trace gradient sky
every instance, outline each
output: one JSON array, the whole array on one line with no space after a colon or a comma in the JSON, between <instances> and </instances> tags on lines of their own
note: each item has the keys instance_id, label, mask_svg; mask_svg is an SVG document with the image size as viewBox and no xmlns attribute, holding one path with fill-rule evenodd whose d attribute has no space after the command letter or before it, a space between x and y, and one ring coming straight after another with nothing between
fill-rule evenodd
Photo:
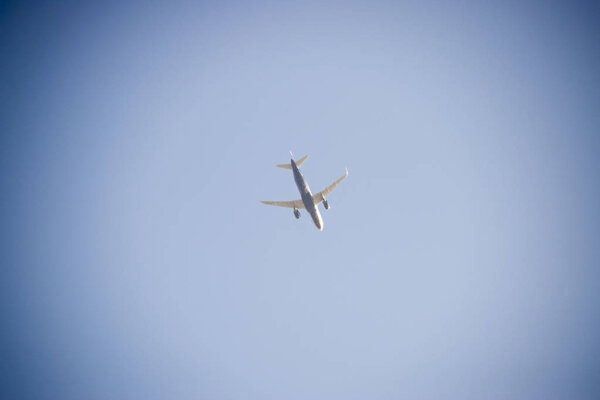
<instances>
[{"instance_id":1,"label":"gradient sky","mask_svg":"<svg viewBox=\"0 0 600 400\"><path fill-rule=\"evenodd\" d=\"M238 2L169 1L143 2L10 1L0 5L0 97L2 225L0 398L29 399L594 399L600 398L600 9L598 2L394 2L390 1ZM289 149L298 157L311 155L301 169L315 193L349 170L349 176L330 198L331 210L323 211L324 231L319 233L305 212L298 222L290 209L263 206L259 200L292 200L299 197L290 172L274 166L288 161Z\"/></svg>"}]
</instances>

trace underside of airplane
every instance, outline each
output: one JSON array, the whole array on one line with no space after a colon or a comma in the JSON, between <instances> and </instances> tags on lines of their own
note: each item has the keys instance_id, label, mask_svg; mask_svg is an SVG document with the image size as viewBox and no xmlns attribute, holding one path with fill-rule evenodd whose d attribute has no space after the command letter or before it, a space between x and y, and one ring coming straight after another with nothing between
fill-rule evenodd
<instances>
[{"instance_id":1,"label":"underside of airplane","mask_svg":"<svg viewBox=\"0 0 600 400\"><path fill-rule=\"evenodd\" d=\"M327 198L333 191L348 175L348 170L346 169L345 174L323 190L315 194L312 193L302 174L298 168L309 156L305 156L295 162L292 156L289 164L280 164L276 167L293 170L295 181L301 195L301 199L290 201L260 201L264 204L292 208L296 219L300 218L300 209L304 209L308 212L316 226L321 232L323 229L323 222L317 206L322 202L325 209L328 210L330 207Z\"/></svg>"}]
</instances>

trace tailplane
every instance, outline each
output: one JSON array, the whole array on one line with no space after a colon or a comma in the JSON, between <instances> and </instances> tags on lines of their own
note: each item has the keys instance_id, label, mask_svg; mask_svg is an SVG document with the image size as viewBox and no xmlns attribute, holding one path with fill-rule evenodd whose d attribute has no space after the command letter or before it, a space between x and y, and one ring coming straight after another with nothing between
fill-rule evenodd
<instances>
[{"instance_id":1,"label":"tailplane","mask_svg":"<svg viewBox=\"0 0 600 400\"><path fill-rule=\"evenodd\" d=\"M277 167L291 170L292 168L291 164L278 164ZM307 159L308 155L307 155L296 161L296 164L299 168L303 162Z\"/></svg>"}]
</instances>

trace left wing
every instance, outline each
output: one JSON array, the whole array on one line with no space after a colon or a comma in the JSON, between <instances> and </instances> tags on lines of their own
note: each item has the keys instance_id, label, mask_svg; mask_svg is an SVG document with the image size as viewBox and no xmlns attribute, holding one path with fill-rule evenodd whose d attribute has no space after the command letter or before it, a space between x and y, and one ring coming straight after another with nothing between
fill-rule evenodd
<instances>
[{"instance_id":1,"label":"left wing","mask_svg":"<svg viewBox=\"0 0 600 400\"><path fill-rule=\"evenodd\" d=\"M345 174L325 189L322 191L317 193L312 196L315 203L316 204L318 204L322 201L327 198L330 193L348 176L348 172L347 167L345 173Z\"/></svg>"},{"instance_id":2,"label":"left wing","mask_svg":"<svg viewBox=\"0 0 600 400\"><path fill-rule=\"evenodd\" d=\"M298 200L290 201L261 201L261 203L269 205L292 208L300 209L304 209L304 205L301 199Z\"/></svg>"}]
</instances>

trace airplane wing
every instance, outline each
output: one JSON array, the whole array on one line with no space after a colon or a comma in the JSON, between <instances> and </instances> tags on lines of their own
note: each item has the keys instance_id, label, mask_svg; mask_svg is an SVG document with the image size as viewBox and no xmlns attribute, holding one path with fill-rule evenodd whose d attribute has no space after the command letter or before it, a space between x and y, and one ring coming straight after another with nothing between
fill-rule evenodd
<instances>
[{"instance_id":1,"label":"airplane wing","mask_svg":"<svg viewBox=\"0 0 600 400\"><path fill-rule=\"evenodd\" d=\"M298 200L290 201L262 201L260 202L264 204L291 208L304 209L304 205L301 199Z\"/></svg>"},{"instance_id":2,"label":"airplane wing","mask_svg":"<svg viewBox=\"0 0 600 400\"><path fill-rule=\"evenodd\" d=\"M326 198L327 198L330 193L348 176L348 171L346 168L345 174L325 189L324 190L313 195L313 201L317 204L318 204Z\"/></svg>"}]
</instances>

